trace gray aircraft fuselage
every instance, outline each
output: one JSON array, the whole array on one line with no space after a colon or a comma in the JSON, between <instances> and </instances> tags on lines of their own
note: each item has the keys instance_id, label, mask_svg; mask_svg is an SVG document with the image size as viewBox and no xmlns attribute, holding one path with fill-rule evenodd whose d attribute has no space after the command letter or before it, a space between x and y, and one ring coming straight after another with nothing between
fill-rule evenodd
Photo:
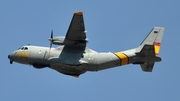
<instances>
[{"instance_id":1,"label":"gray aircraft fuselage","mask_svg":"<svg viewBox=\"0 0 180 101\"><path fill-rule=\"evenodd\" d=\"M122 59L113 53L110 52L106 53L98 53L86 47L85 51L77 50L66 50L63 45L57 48L52 48L50 54L48 53L49 51L49 47L47 47L33 46L27 45L13 52L8 56L12 63L12 61L14 61L23 64L33 65L36 68L40 68L49 67L58 71L64 74L70 75L77 76L87 71L96 71L112 67L128 64L136 61L132 58L136 56L136 54L133 54L135 51L135 49L130 50L122 52L125 53L128 57L129 58L125 58L121 57ZM126 61L126 63L122 63L122 61ZM129 53L130 53L132 54L128 54Z\"/></svg>"}]
</instances>

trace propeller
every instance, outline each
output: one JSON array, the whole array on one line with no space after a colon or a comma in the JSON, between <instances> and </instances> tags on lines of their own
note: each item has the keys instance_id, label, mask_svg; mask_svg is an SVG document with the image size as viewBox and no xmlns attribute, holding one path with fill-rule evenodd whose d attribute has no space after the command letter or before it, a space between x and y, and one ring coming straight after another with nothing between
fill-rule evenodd
<instances>
[{"instance_id":1,"label":"propeller","mask_svg":"<svg viewBox=\"0 0 180 101\"><path fill-rule=\"evenodd\" d=\"M49 39L50 43L49 54L48 55L48 59L50 57L50 53L53 42L53 29L51 32L51 35Z\"/></svg>"}]
</instances>

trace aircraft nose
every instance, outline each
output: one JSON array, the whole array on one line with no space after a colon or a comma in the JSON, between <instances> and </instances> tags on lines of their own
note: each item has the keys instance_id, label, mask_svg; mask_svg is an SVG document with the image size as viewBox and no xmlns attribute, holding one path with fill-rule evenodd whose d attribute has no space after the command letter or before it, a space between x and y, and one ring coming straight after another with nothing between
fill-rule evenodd
<instances>
[{"instance_id":1,"label":"aircraft nose","mask_svg":"<svg viewBox=\"0 0 180 101\"><path fill-rule=\"evenodd\" d=\"M8 57L10 61L10 64L14 63L13 62L11 54L9 54Z\"/></svg>"},{"instance_id":2,"label":"aircraft nose","mask_svg":"<svg viewBox=\"0 0 180 101\"><path fill-rule=\"evenodd\" d=\"M10 55L8 55L9 60L10 59Z\"/></svg>"}]
</instances>

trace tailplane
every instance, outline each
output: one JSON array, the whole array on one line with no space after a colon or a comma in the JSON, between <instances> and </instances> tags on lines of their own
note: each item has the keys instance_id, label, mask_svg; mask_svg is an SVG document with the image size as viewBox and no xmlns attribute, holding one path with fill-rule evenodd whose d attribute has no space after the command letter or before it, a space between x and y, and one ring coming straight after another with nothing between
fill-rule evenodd
<instances>
[{"instance_id":1,"label":"tailplane","mask_svg":"<svg viewBox=\"0 0 180 101\"><path fill-rule=\"evenodd\" d=\"M160 56L159 58L158 56L160 49L160 47L162 39L164 32L164 28L160 27L154 27L147 36L144 40L140 45L137 49L136 47L136 54L141 57L144 57L142 58L139 60L138 60L140 65L141 65L142 70L148 72L152 72L153 67L156 61L157 62L161 61L161 60Z\"/></svg>"}]
</instances>

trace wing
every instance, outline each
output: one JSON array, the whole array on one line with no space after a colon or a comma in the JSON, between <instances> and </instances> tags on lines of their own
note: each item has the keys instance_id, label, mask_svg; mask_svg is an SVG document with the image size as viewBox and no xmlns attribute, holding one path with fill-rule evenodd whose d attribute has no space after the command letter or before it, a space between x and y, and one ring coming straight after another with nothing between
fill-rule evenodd
<instances>
[{"instance_id":1,"label":"wing","mask_svg":"<svg viewBox=\"0 0 180 101\"><path fill-rule=\"evenodd\" d=\"M83 54L86 46L87 41L86 36L84 22L83 17L83 13L81 12L75 12L72 19L66 35L65 38L66 41L72 42L72 43L68 45L64 45L64 47L61 53L62 56L63 54L63 57L71 57L80 59L82 54Z\"/></svg>"},{"instance_id":2,"label":"wing","mask_svg":"<svg viewBox=\"0 0 180 101\"><path fill-rule=\"evenodd\" d=\"M69 40L76 41L77 43L81 43L86 45L86 40L87 42L86 36L84 22L83 17L83 13L81 12L75 12L74 14L68 30L65 38Z\"/></svg>"},{"instance_id":3,"label":"wing","mask_svg":"<svg viewBox=\"0 0 180 101\"><path fill-rule=\"evenodd\" d=\"M65 47L68 47L73 48L71 47L78 49L78 48L81 49L85 49L87 41L88 41L86 37L84 22L83 17L83 13L81 12L75 12L74 14L71 22L66 35L64 38L64 36L60 36L51 38L48 40L50 41L54 44L59 45L65 45ZM51 36L52 37L52 33Z\"/></svg>"}]
</instances>

